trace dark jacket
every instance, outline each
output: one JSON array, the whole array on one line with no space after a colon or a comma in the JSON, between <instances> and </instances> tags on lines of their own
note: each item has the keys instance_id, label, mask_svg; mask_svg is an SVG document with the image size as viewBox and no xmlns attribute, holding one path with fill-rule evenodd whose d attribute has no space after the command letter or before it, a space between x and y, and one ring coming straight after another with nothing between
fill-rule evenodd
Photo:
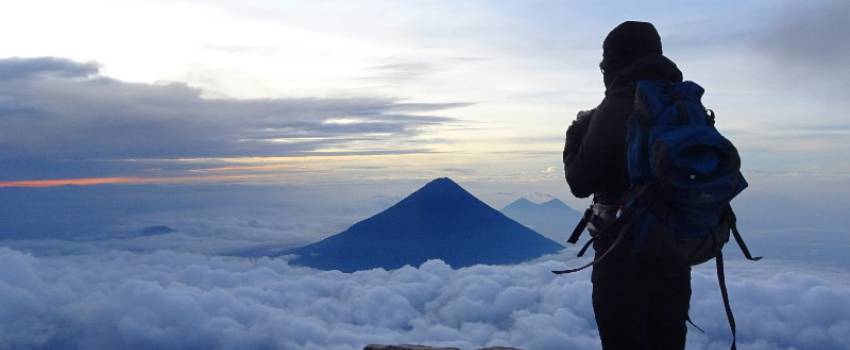
<instances>
[{"instance_id":1,"label":"dark jacket","mask_svg":"<svg viewBox=\"0 0 850 350\"><path fill-rule=\"evenodd\" d=\"M568 129L563 156L566 179L573 194L577 197L583 198L594 194L594 201L609 204L615 204L623 194L627 185L627 176L625 166L625 138L627 121L633 110L635 90L635 82L639 80L657 80L682 82L682 73L671 60L662 55L652 55L643 58L615 73L609 72L605 79L607 86L604 99L595 109L587 112L580 112L576 120Z\"/></svg>"}]
</instances>

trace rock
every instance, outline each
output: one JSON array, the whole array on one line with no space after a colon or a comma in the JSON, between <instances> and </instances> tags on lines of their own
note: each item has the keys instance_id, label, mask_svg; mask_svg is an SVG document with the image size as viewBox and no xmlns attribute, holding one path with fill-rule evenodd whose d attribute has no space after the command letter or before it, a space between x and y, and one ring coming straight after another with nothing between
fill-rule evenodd
<instances>
[{"instance_id":1,"label":"rock","mask_svg":"<svg viewBox=\"0 0 850 350\"><path fill-rule=\"evenodd\" d=\"M419 345L404 344L396 345L386 345L373 344L365 346L364 350L461 350L457 348L447 347L434 347ZM523 350L518 348L497 346L495 347L489 347L477 349L478 350Z\"/></svg>"},{"instance_id":2,"label":"rock","mask_svg":"<svg viewBox=\"0 0 850 350\"><path fill-rule=\"evenodd\" d=\"M370 344L365 347L364 350L461 350L457 348L439 347L434 347L419 345L402 344L400 345L384 345Z\"/></svg>"}]
</instances>

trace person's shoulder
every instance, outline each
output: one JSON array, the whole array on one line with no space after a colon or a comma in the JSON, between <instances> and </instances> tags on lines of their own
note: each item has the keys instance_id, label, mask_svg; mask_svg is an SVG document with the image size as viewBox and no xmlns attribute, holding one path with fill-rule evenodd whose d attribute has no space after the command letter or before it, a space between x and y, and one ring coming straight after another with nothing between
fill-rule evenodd
<instances>
[{"instance_id":1,"label":"person's shoulder","mask_svg":"<svg viewBox=\"0 0 850 350\"><path fill-rule=\"evenodd\" d=\"M636 85L637 84L631 83L625 85L605 90L605 99L614 99L633 98L635 93Z\"/></svg>"},{"instance_id":2,"label":"person's shoulder","mask_svg":"<svg viewBox=\"0 0 850 350\"><path fill-rule=\"evenodd\" d=\"M625 86L606 90L605 97L598 107L598 114L605 115L613 114L618 115L623 113L623 111L629 111L633 108L635 89L634 85L630 84Z\"/></svg>"}]
</instances>

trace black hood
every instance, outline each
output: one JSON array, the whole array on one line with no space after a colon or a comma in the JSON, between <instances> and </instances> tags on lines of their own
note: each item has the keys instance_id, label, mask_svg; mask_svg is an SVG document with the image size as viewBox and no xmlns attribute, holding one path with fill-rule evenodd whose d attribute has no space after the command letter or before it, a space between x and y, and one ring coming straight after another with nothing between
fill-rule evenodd
<instances>
[{"instance_id":1,"label":"black hood","mask_svg":"<svg viewBox=\"0 0 850 350\"><path fill-rule=\"evenodd\" d=\"M660 36L654 26L649 22L626 21L614 28L606 37L603 43L603 60L600 64L600 68L606 71L619 71L636 61L648 55L659 55L663 54Z\"/></svg>"},{"instance_id":2,"label":"black hood","mask_svg":"<svg viewBox=\"0 0 850 350\"><path fill-rule=\"evenodd\" d=\"M638 80L658 80L676 82L681 82L683 78L682 73L678 68L675 63L663 55L658 54L646 56L638 60L619 71L615 72L606 72L604 77L606 88L606 92L626 86Z\"/></svg>"}]
</instances>

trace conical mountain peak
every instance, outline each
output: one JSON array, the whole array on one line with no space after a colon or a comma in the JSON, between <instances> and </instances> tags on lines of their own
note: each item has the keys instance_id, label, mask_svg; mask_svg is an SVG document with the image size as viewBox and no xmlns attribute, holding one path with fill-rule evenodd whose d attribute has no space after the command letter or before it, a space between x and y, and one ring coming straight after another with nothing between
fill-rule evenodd
<instances>
[{"instance_id":1,"label":"conical mountain peak","mask_svg":"<svg viewBox=\"0 0 850 350\"><path fill-rule=\"evenodd\" d=\"M489 208L486 204L482 202L451 179L446 177L442 177L431 181L386 211L402 210L400 209L409 210L413 207L420 212L431 212L440 211L451 207L467 209L478 208L484 207Z\"/></svg>"},{"instance_id":2,"label":"conical mountain peak","mask_svg":"<svg viewBox=\"0 0 850 350\"><path fill-rule=\"evenodd\" d=\"M454 181L451 178L447 177L439 177L441 178L436 178L425 185L424 187L433 186L453 186L459 188L461 187Z\"/></svg>"},{"instance_id":3,"label":"conical mountain peak","mask_svg":"<svg viewBox=\"0 0 850 350\"><path fill-rule=\"evenodd\" d=\"M429 182L413 194L423 192L428 193L442 194L449 193L462 193L472 196L453 180L447 177L440 177L442 178L437 178Z\"/></svg>"},{"instance_id":4,"label":"conical mountain peak","mask_svg":"<svg viewBox=\"0 0 850 350\"><path fill-rule=\"evenodd\" d=\"M417 265L429 259L438 258L456 267L467 266L480 263L489 264L512 264L532 259L544 254L553 253L563 248L559 244L516 222L482 202L449 178L438 178L428 183L398 203L380 213L353 225L345 231L316 243L287 252L298 256L293 263L325 269L339 269L343 271L353 271L378 267L387 268L397 268L406 264Z\"/></svg>"}]
</instances>

